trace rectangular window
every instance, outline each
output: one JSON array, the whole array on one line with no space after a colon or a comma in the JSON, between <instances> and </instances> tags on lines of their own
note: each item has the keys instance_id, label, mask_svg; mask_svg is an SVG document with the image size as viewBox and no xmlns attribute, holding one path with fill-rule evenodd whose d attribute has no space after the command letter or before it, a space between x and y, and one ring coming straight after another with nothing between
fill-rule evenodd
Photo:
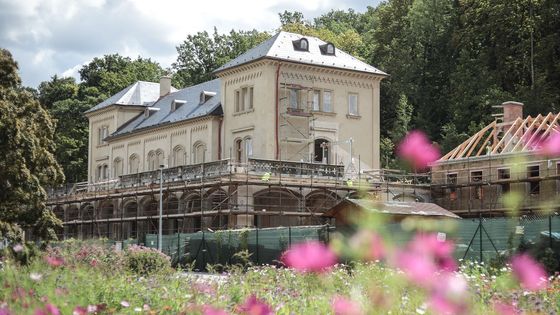
<instances>
[{"instance_id":1,"label":"rectangular window","mask_svg":"<svg viewBox=\"0 0 560 315\"><path fill-rule=\"evenodd\" d=\"M560 163L557 163L556 166L556 175L560 175Z\"/></svg>"},{"instance_id":2,"label":"rectangular window","mask_svg":"<svg viewBox=\"0 0 560 315\"><path fill-rule=\"evenodd\" d=\"M333 111L332 100L332 91L323 91L323 111L326 112L331 112Z\"/></svg>"},{"instance_id":3,"label":"rectangular window","mask_svg":"<svg viewBox=\"0 0 560 315\"><path fill-rule=\"evenodd\" d=\"M235 112L239 112L240 110L240 91L238 90L236 90L235 93L234 101L235 105Z\"/></svg>"},{"instance_id":4,"label":"rectangular window","mask_svg":"<svg viewBox=\"0 0 560 315\"><path fill-rule=\"evenodd\" d=\"M471 182L474 183L482 183L482 171L471 171Z\"/></svg>"},{"instance_id":5,"label":"rectangular window","mask_svg":"<svg viewBox=\"0 0 560 315\"><path fill-rule=\"evenodd\" d=\"M454 186L457 185L457 178L458 174L456 173L450 173L448 174L447 175L447 185L449 185L450 200L456 200L457 198L457 188Z\"/></svg>"},{"instance_id":6,"label":"rectangular window","mask_svg":"<svg viewBox=\"0 0 560 315\"><path fill-rule=\"evenodd\" d=\"M538 179L540 175L539 165L536 165L532 166L528 166L527 169L527 178L531 179L534 178L534 179L529 181L529 194L532 195L536 195L540 194L540 182Z\"/></svg>"},{"instance_id":7,"label":"rectangular window","mask_svg":"<svg viewBox=\"0 0 560 315\"><path fill-rule=\"evenodd\" d=\"M254 101L253 92L253 87L249 87L248 100L248 102L246 108L248 109L252 109L253 107L253 99Z\"/></svg>"},{"instance_id":8,"label":"rectangular window","mask_svg":"<svg viewBox=\"0 0 560 315\"><path fill-rule=\"evenodd\" d=\"M482 199L483 193L482 180L483 178L482 171L473 171L470 173L471 177L471 183L475 184L472 196L475 199Z\"/></svg>"},{"instance_id":9,"label":"rectangular window","mask_svg":"<svg viewBox=\"0 0 560 315\"><path fill-rule=\"evenodd\" d=\"M241 93L241 98L240 111L245 111L247 104L248 106L249 100L248 90L245 86L245 88L242 88Z\"/></svg>"},{"instance_id":10,"label":"rectangular window","mask_svg":"<svg viewBox=\"0 0 560 315\"><path fill-rule=\"evenodd\" d=\"M289 104L289 108L292 109L297 109L298 107L298 97L299 95L298 90L294 89L290 89Z\"/></svg>"},{"instance_id":11,"label":"rectangular window","mask_svg":"<svg viewBox=\"0 0 560 315\"><path fill-rule=\"evenodd\" d=\"M498 169L498 180L501 181L506 181L510 179L510 170L509 168L506 168L502 169ZM508 193L510 190L510 184L509 182L506 182L499 184L500 189L502 194Z\"/></svg>"},{"instance_id":12,"label":"rectangular window","mask_svg":"<svg viewBox=\"0 0 560 315\"><path fill-rule=\"evenodd\" d=\"M319 111L321 110L320 105L320 91L318 90L314 90L313 93L312 110L315 111Z\"/></svg>"},{"instance_id":13,"label":"rectangular window","mask_svg":"<svg viewBox=\"0 0 560 315\"><path fill-rule=\"evenodd\" d=\"M358 94L352 93L351 92L348 96L348 114L351 115L358 116Z\"/></svg>"}]
</instances>

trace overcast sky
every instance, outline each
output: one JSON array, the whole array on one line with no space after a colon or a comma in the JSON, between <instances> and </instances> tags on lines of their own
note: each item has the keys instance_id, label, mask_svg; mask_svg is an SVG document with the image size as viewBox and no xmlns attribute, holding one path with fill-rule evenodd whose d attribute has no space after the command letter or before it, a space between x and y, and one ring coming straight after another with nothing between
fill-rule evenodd
<instances>
[{"instance_id":1,"label":"overcast sky","mask_svg":"<svg viewBox=\"0 0 560 315\"><path fill-rule=\"evenodd\" d=\"M42 81L48 80L52 75L77 76L77 70L95 57L111 53L117 53L134 58L140 56L157 61L164 67L169 66L176 58L176 46L189 35L204 30L211 31L215 25L221 34L232 29L241 30L258 29L272 32L279 27L278 12L289 11L302 11L308 20L334 9L345 9L352 8L359 12L364 12L368 6L376 6L380 0L227 0L220 1L208 0L203 1L141 0L0 0L0 47L9 49L19 65L23 85L35 87Z\"/></svg>"}]
</instances>

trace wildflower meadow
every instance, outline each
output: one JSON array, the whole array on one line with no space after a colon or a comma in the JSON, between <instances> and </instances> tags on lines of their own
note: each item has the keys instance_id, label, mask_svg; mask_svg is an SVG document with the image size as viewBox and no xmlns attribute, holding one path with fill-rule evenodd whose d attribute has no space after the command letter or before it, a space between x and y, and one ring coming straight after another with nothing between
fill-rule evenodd
<instances>
[{"instance_id":1,"label":"wildflower meadow","mask_svg":"<svg viewBox=\"0 0 560 315\"><path fill-rule=\"evenodd\" d=\"M363 213L351 219L356 228L353 234L337 235L327 244L315 240L294 244L284 252L275 265L255 266L248 262L226 267L222 273L194 273L189 266L171 266L169 257L153 249L133 246L123 251L94 242L70 241L40 249L30 244L14 244L4 250L0 280L0 314L203 314L207 315L228 314L337 314L342 315L375 314L557 314L560 310L560 276L524 251L504 253L503 260L496 262L464 261L455 257L455 243L439 231L446 228L444 220L428 226L419 220L415 235L404 245L398 247L384 228L387 218L373 213ZM439 157L439 153L421 132L413 132L402 142L399 152L416 169L422 169ZM544 143L548 155L558 147Z\"/></svg>"}]
</instances>

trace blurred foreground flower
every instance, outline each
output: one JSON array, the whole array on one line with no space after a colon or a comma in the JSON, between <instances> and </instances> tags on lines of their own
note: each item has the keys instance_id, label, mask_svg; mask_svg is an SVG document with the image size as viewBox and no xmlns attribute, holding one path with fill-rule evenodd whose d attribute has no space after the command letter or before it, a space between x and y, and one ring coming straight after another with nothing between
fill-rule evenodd
<instances>
[{"instance_id":1,"label":"blurred foreground flower","mask_svg":"<svg viewBox=\"0 0 560 315\"><path fill-rule=\"evenodd\" d=\"M333 299L331 306L335 315L359 315L363 313L359 304L353 301L341 296L336 295Z\"/></svg>"},{"instance_id":2,"label":"blurred foreground flower","mask_svg":"<svg viewBox=\"0 0 560 315\"><path fill-rule=\"evenodd\" d=\"M225 311L214 307L209 305L205 305L203 306L202 307L202 314L205 315L227 315L229 314Z\"/></svg>"},{"instance_id":3,"label":"blurred foreground flower","mask_svg":"<svg viewBox=\"0 0 560 315\"><path fill-rule=\"evenodd\" d=\"M539 152L541 155L550 156L560 156L560 132L555 132L549 136L545 141L543 141L541 146Z\"/></svg>"},{"instance_id":4,"label":"blurred foreground flower","mask_svg":"<svg viewBox=\"0 0 560 315\"><path fill-rule=\"evenodd\" d=\"M408 161L416 169L424 169L431 163L437 160L440 156L440 151L436 146L432 144L424 133L420 131L414 130L407 134L407 136L402 140L397 149L397 154L402 158Z\"/></svg>"},{"instance_id":5,"label":"blurred foreground flower","mask_svg":"<svg viewBox=\"0 0 560 315\"><path fill-rule=\"evenodd\" d=\"M546 288L547 284L547 276L545 271L543 267L537 262L527 254L521 254L513 257L511 261L511 265L513 273L520 283L523 288L534 291Z\"/></svg>"},{"instance_id":6,"label":"blurred foreground flower","mask_svg":"<svg viewBox=\"0 0 560 315\"><path fill-rule=\"evenodd\" d=\"M63 265L64 263L64 259L59 257L47 256L46 255L45 261L52 267L58 267Z\"/></svg>"},{"instance_id":7,"label":"blurred foreground flower","mask_svg":"<svg viewBox=\"0 0 560 315\"><path fill-rule=\"evenodd\" d=\"M203 315L227 315L229 314L225 311L217 308L215 308L209 305L205 305L202 307Z\"/></svg>"},{"instance_id":8,"label":"blurred foreground flower","mask_svg":"<svg viewBox=\"0 0 560 315\"><path fill-rule=\"evenodd\" d=\"M266 315L273 314L271 307L263 301L258 299L255 295L251 295L243 304L239 306L240 313L248 315Z\"/></svg>"},{"instance_id":9,"label":"blurred foreground flower","mask_svg":"<svg viewBox=\"0 0 560 315\"><path fill-rule=\"evenodd\" d=\"M287 266L303 272L318 272L318 273L327 271L336 264L337 260L336 256L327 246L320 242L316 241L311 241L294 245L282 255L282 261Z\"/></svg>"},{"instance_id":10,"label":"blurred foreground flower","mask_svg":"<svg viewBox=\"0 0 560 315\"><path fill-rule=\"evenodd\" d=\"M514 305L510 304L506 304L502 302L495 302L493 305L494 310L497 314L502 315L516 315L521 313L519 311Z\"/></svg>"},{"instance_id":11,"label":"blurred foreground flower","mask_svg":"<svg viewBox=\"0 0 560 315\"><path fill-rule=\"evenodd\" d=\"M17 244L13 246L13 251L17 253L20 252L21 252L25 249L24 248L21 244Z\"/></svg>"}]
</instances>

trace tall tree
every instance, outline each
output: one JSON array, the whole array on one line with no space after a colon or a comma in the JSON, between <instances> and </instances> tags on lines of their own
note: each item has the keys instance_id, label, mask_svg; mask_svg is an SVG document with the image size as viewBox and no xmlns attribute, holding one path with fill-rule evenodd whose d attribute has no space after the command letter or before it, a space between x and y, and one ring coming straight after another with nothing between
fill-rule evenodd
<instances>
[{"instance_id":1,"label":"tall tree","mask_svg":"<svg viewBox=\"0 0 560 315\"><path fill-rule=\"evenodd\" d=\"M55 146L53 141L54 125L49 114L29 92L22 88L18 72L18 68L9 51L0 49L0 96L0 162L0 221L33 228L36 234L46 239L55 238L54 228L61 226L61 222L46 208L46 197L45 186L53 186L63 181L64 177L60 168L55 159L53 154Z\"/></svg>"},{"instance_id":2,"label":"tall tree","mask_svg":"<svg viewBox=\"0 0 560 315\"><path fill-rule=\"evenodd\" d=\"M133 59L114 54L93 59L89 64L83 66L79 71L82 80L78 85L73 78L60 78L54 75L51 80L40 83L38 91L40 101L50 112L56 123L56 130L55 134L56 146L55 155L57 160L63 168L67 180L71 182L87 181L88 122L82 113L90 108L129 85L139 80L157 82L165 72L159 65L149 59L141 58Z\"/></svg>"},{"instance_id":3,"label":"tall tree","mask_svg":"<svg viewBox=\"0 0 560 315\"><path fill-rule=\"evenodd\" d=\"M188 35L186 40L177 47L178 56L176 61L172 66L176 72L173 79L174 84L179 87L189 86L207 81L212 78L212 72L224 64L238 56L249 49L254 47L270 37L268 33L255 30L249 31L236 31L232 30L229 34L219 34L216 28L211 35L206 31L198 33L194 35Z\"/></svg>"}]
</instances>

